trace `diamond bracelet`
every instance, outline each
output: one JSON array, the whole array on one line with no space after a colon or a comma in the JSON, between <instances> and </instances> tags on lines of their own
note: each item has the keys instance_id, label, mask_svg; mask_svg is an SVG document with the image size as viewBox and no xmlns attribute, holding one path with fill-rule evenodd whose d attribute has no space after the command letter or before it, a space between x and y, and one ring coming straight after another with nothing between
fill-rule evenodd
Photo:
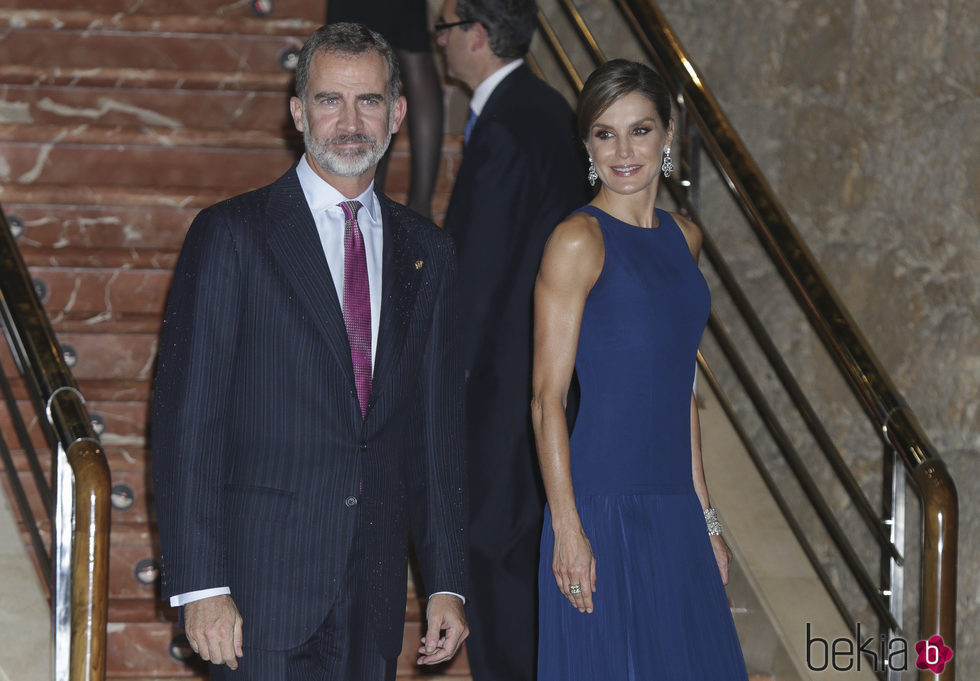
<instances>
[{"instance_id":1,"label":"diamond bracelet","mask_svg":"<svg viewBox=\"0 0 980 681\"><path fill-rule=\"evenodd\" d=\"M706 524L709 536L722 535L722 528L715 508L709 507L703 511Z\"/></svg>"}]
</instances>

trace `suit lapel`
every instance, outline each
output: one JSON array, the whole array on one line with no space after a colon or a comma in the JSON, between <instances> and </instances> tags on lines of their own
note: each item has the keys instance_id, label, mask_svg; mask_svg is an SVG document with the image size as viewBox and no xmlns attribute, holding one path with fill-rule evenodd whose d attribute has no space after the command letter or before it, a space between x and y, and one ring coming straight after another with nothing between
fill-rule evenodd
<instances>
[{"instance_id":1,"label":"suit lapel","mask_svg":"<svg viewBox=\"0 0 980 681\"><path fill-rule=\"evenodd\" d=\"M382 212L384 234L382 288L382 298L377 349L372 386L372 404L376 401L374 397L383 391L402 348L416 294L416 286L419 272L425 263L417 252L414 241L404 227L393 218L390 203L386 197L379 195Z\"/></svg>"},{"instance_id":2,"label":"suit lapel","mask_svg":"<svg viewBox=\"0 0 980 681\"><path fill-rule=\"evenodd\" d=\"M298 180L294 167L275 183L269 202L270 223L267 229L267 242L281 269L297 292L297 298L308 307L313 324L325 335L327 344L346 373L352 387L354 383L353 369L348 340L341 307L313 218Z\"/></svg>"}]
</instances>

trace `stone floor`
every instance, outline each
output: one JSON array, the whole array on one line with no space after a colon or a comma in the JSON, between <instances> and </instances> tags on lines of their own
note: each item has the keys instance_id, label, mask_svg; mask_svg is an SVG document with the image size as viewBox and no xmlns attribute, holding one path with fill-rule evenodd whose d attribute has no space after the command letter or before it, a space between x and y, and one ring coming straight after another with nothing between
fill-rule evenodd
<instances>
[{"instance_id":1,"label":"stone floor","mask_svg":"<svg viewBox=\"0 0 980 681\"><path fill-rule=\"evenodd\" d=\"M37 576L19 532L6 494L0 492L0 593L0 681L42 681L50 678L50 612Z\"/></svg>"}]
</instances>

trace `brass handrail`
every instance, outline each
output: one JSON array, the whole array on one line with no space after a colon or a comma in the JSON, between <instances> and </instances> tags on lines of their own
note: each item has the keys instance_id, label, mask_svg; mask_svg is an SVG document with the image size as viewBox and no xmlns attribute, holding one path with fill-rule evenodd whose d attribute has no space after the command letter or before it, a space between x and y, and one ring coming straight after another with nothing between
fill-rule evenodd
<instances>
[{"instance_id":1,"label":"brass handrail","mask_svg":"<svg viewBox=\"0 0 980 681\"><path fill-rule=\"evenodd\" d=\"M570 20L581 40L583 41L593 60L599 63L605 62L606 58L591 30L581 14L571 0L558 0L562 8Z\"/></svg>"},{"instance_id":2,"label":"brass handrail","mask_svg":"<svg viewBox=\"0 0 980 681\"><path fill-rule=\"evenodd\" d=\"M562 66L562 70L577 93L580 92L583 86L583 82L576 70L569 56L562 45L549 21L542 11L538 10L536 17L538 26L548 46L553 52L556 58Z\"/></svg>"},{"instance_id":3,"label":"brass handrail","mask_svg":"<svg viewBox=\"0 0 980 681\"><path fill-rule=\"evenodd\" d=\"M74 479L73 509L74 529L71 541L70 646L67 664L71 681L104 681L106 668L110 501L110 477L107 461L73 377L66 365L53 331L33 286L29 273L11 232L6 217L0 207L0 308L7 338L40 420L50 425L71 469ZM52 571L59 570L57 562L52 560ZM55 546L53 553L60 553L64 547ZM52 468L58 466L54 450ZM52 593L53 609L58 594ZM57 542L56 532L52 532L53 543Z\"/></svg>"},{"instance_id":4,"label":"brass handrail","mask_svg":"<svg viewBox=\"0 0 980 681\"><path fill-rule=\"evenodd\" d=\"M754 230L810 322L884 440L895 448L923 498L924 527L922 603L919 629L924 638L939 633L950 647L955 647L956 567L958 508L955 485L934 448L826 278L752 158L658 8L649 0L616 0L632 26L693 114L705 143ZM947 664L944 679L953 679L951 666Z\"/></svg>"},{"instance_id":5,"label":"brass handrail","mask_svg":"<svg viewBox=\"0 0 980 681\"><path fill-rule=\"evenodd\" d=\"M897 452L923 500L924 526L920 631L923 638L939 633L947 644L955 648L956 569L958 508L955 486L938 454L837 296L757 166L658 8L652 0L615 0L630 27L697 126L708 153L726 181L730 191L811 324L885 442ZM591 34L577 9L570 2L559 0L595 60ZM582 80L567 57L560 60L570 79ZM896 561L903 560L890 541L881 544ZM954 679L952 664L947 664L943 679ZM548 40L558 40L549 25ZM551 45L551 49L565 54L564 47ZM926 671L919 678L935 677ZM874 532L880 542L883 532ZM890 616L883 619L895 624Z\"/></svg>"}]
</instances>

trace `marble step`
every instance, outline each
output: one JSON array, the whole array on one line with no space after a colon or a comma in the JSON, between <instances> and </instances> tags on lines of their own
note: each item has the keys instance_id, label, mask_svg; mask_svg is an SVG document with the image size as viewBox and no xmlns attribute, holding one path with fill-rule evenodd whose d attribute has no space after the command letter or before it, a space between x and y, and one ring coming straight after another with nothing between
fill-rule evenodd
<instances>
[{"instance_id":1,"label":"marble step","mask_svg":"<svg viewBox=\"0 0 980 681\"><path fill-rule=\"evenodd\" d=\"M201 209L239 193L236 188L164 187L124 187L95 184L4 184L0 179L0 205L9 220L23 225L24 231L18 242L28 264L42 264L30 253L33 249L65 251L65 258L79 258L66 254L73 249L86 254L80 257L107 258L116 256L93 255L86 252L123 249L151 252L141 258L156 257L163 252L177 252L194 217ZM405 202L410 173L407 148L400 144L393 149L385 192L396 201ZM434 220L440 224L449 202L451 179L455 177L461 156L451 148L443 153L442 178L433 198ZM276 176L286 170L289 166L277 169Z\"/></svg>"},{"instance_id":2,"label":"marble step","mask_svg":"<svg viewBox=\"0 0 980 681\"><path fill-rule=\"evenodd\" d=\"M170 622L176 624L177 620L177 613L175 609L169 607L160 599L158 590L152 587L153 598L143 596L134 598L110 597L109 602L108 616L110 622L150 622L155 621ZM110 576L110 589L112 586L112 576Z\"/></svg>"},{"instance_id":3,"label":"marble step","mask_svg":"<svg viewBox=\"0 0 980 681\"><path fill-rule=\"evenodd\" d=\"M111 446L106 446L105 451L110 470L113 475L125 473L128 477L126 481L133 479L141 489L148 481L147 475L150 469L150 453L148 449L140 449L134 448L127 450ZM11 438L8 442L11 446L10 450L13 466L19 473L29 471L26 455L17 442ZM47 449L37 449L35 451L42 469L47 477L50 473L50 455ZM4 470L3 462L0 462L0 471ZM133 486L134 491L138 488Z\"/></svg>"},{"instance_id":4,"label":"marble step","mask_svg":"<svg viewBox=\"0 0 980 681\"><path fill-rule=\"evenodd\" d=\"M203 208L228 197L233 193L227 190L173 189L162 187L123 187L91 184L51 185L37 183L27 184L0 185L0 201L8 221L20 223L24 230L17 243L30 265L35 250L76 251L82 253L105 250L149 251L157 254L178 252L193 217Z\"/></svg>"},{"instance_id":5,"label":"marble step","mask_svg":"<svg viewBox=\"0 0 980 681\"><path fill-rule=\"evenodd\" d=\"M105 423L105 429L100 438L110 462L116 457L131 459L142 454L148 446L146 427L149 415L149 402L103 401L87 400L86 406L91 417ZM39 451L47 447L46 441L33 416L32 405L27 401L18 402L18 407L25 416L28 437L32 446ZM14 434L9 416L5 410L0 415L0 430L13 448L20 448L21 445Z\"/></svg>"},{"instance_id":6,"label":"marble step","mask_svg":"<svg viewBox=\"0 0 980 681\"><path fill-rule=\"evenodd\" d=\"M7 144L36 144L51 147L69 146L98 147L103 146L119 148L125 147L142 148L237 150L293 150L302 147L301 135L295 130L230 130L164 127L143 125L107 125L92 123L74 125L56 124L51 125L33 124L0 124L0 142Z\"/></svg>"},{"instance_id":7,"label":"marble step","mask_svg":"<svg viewBox=\"0 0 980 681\"><path fill-rule=\"evenodd\" d=\"M17 193L26 193L25 186L48 185L72 188L77 197L91 184L94 189L111 187L114 194L135 192L126 205L139 205L139 197L152 197L157 186L168 201L184 191L185 198L207 193L211 198L226 197L272 182L294 163L302 151L299 138L261 132L114 128L98 126L79 126L75 128L58 126L0 125L0 184L4 185L0 197L7 215L16 213L7 203L19 203ZM410 170L407 142L400 141L393 151L389 166L387 187L396 199L408 189ZM447 202L461 156L452 143L443 155L436 187L440 208ZM84 200L89 206L97 200L94 196ZM47 193L56 195L57 187Z\"/></svg>"},{"instance_id":8,"label":"marble step","mask_svg":"<svg viewBox=\"0 0 980 681\"><path fill-rule=\"evenodd\" d=\"M121 546L152 546L157 545L157 530L155 525L132 523L116 523L111 526L110 539L110 552ZM38 528L45 545L49 545L51 537L50 524L46 518L38 522Z\"/></svg>"},{"instance_id":9,"label":"marble step","mask_svg":"<svg viewBox=\"0 0 980 681\"><path fill-rule=\"evenodd\" d=\"M190 15L228 17L255 17L248 1L238 0L86 0L84 6L88 11L109 14L144 15ZM269 4L273 9L266 19L304 19L321 24L325 16L326 2L312 2L308 0L275 0ZM4 7L17 10L54 10L61 14L77 10L80 4L77 0L4 0Z\"/></svg>"},{"instance_id":10,"label":"marble step","mask_svg":"<svg viewBox=\"0 0 980 681\"><path fill-rule=\"evenodd\" d=\"M130 89L111 87L70 87L47 85L0 84L0 122L39 125L69 125L96 124L108 126L151 126L163 128L183 128L236 130L291 130L293 126L288 106L291 89L288 85L277 91L231 91L217 90L205 93L199 90Z\"/></svg>"},{"instance_id":11,"label":"marble step","mask_svg":"<svg viewBox=\"0 0 980 681\"><path fill-rule=\"evenodd\" d=\"M110 313L102 313L94 316L89 313L77 313L60 311L51 324L56 336L67 333L93 334L98 333L121 334L148 334L155 337L159 335L162 320L160 314L121 313L117 311ZM97 376L87 381L81 381L89 386L88 390L94 389L98 391L94 396L98 399L120 399L131 386L116 386L114 381ZM10 376L14 375L13 364L4 363L5 367L9 366Z\"/></svg>"},{"instance_id":12,"label":"marble step","mask_svg":"<svg viewBox=\"0 0 980 681\"><path fill-rule=\"evenodd\" d=\"M276 147L253 148L221 147L170 147L159 144L114 144L107 142L75 142L54 138L6 142L0 149L0 182L7 184L35 184L83 185L88 182L121 187L143 188L152 186L223 189L230 195L274 181L299 156L283 143Z\"/></svg>"},{"instance_id":13,"label":"marble step","mask_svg":"<svg viewBox=\"0 0 980 681\"><path fill-rule=\"evenodd\" d=\"M50 318L56 322L60 311L88 313L94 316L102 312L111 311L143 313L162 315L172 276L171 270L157 269L66 268L41 266L29 268L34 282L42 282L47 290L42 302Z\"/></svg>"},{"instance_id":14,"label":"marble step","mask_svg":"<svg viewBox=\"0 0 980 681\"><path fill-rule=\"evenodd\" d=\"M124 510L113 508L111 512L111 526L123 523L148 523L151 519L149 511L152 495L147 492L149 483L149 471L124 471L112 470L111 477L113 486L124 485L135 492L132 505L128 509ZM43 504L38 494L33 493L28 495L29 505L35 519L43 519L47 517ZM25 491L36 491L37 487L30 471L18 471L17 475Z\"/></svg>"},{"instance_id":15,"label":"marble step","mask_svg":"<svg viewBox=\"0 0 980 681\"><path fill-rule=\"evenodd\" d=\"M176 250L126 249L108 249L68 247L56 248L22 248L22 257L29 268L61 268L76 269L80 268L139 269L160 269L171 270L175 265L179 254Z\"/></svg>"},{"instance_id":16,"label":"marble step","mask_svg":"<svg viewBox=\"0 0 980 681\"><path fill-rule=\"evenodd\" d=\"M149 399L150 381L138 379L104 379L99 377L94 379L75 379L79 389L87 399L96 402L127 401L140 401ZM16 400L25 401L29 399L26 387L21 378L12 371L12 364L4 357L3 368L5 372L10 371L7 377L11 384L13 394Z\"/></svg>"},{"instance_id":17,"label":"marble step","mask_svg":"<svg viewBox=\"0 0 980 681\"><path fill-rule=\"evenodd\" d=\"M78 380L107 380L146 381L151 380L157 347L157 336L153 334L120 334L67 332L58 335L58 340L62 347L69 345L74 351L76 363L72 368L72 375ZM123 395L113 395L112 402L119 402ZM101 401L90 398L96 405Z\"/></svg>"},{"instance_id":18,"label":"marble step","mask_svg":"<svg viewBox=\"0 0 980 681\"><path fill-rule=\"evenodd\" d=\"M316 30L320 22L297 17L261 17L252 16L170 12L163 14L108 12L90 6L80 10L77 6L70 10L55 10L39 7L33 9L0 7L0 30L7 29L12 33L18 31L48 31L73 34L83 34L86 39L104 32L114 38L121 33L133 33L172 36L188 36L192 39L198 35L210 37L221 35L233 37L278 35L296 37L302 41Z\"/></svg>"},{"instance_id":19,"label":"marble step","mask_svg":"<svg viewBox=\"0 0 980 681\"><path fill-rule=\"evenodd\" d=\"M98 14L89 12L41 12L26 10L0 10L0 29L4 29L4 39L0 43L0 64L30 64L37 68L57 69L69 65L75 69L121 68L153 71L160 70L195 72L247 72L280 76L289 74L284 68L283 55L288 52L296 52L315 27L302 19L284 22L233 18L121 15Z\"/></svg>"},{"instance_id":20,"label":"marble step","mask_svg":"<svg viewBox=\"0 0 980 681\"><path fill-rule=\"evenodd\" d=\"M113 450L120 455L132 456L131 452L142 452L147 447L146 429L149 413L149 401L124 401L120 400L106 401L87 399L86 404L90 416L99 418L104 424L104 431L100 438L107 451ZM32 403L26 400L18 401L18 407L25 417L28 434L34 447L39 449L46 447L46 442L33 414ZM4 433L11 443L16 443L9 415L5 409L0 412L0 432Z\"/></svg>"},{"instance_id":21,"label":"marble step","mask_svg":"<svg viewBox=\"0 0 980 681\"><path fill-rule=\"evenodd\" d=\"M131 66L102 66L97 68L62 65L48 66L31 64L28 57L17 57L15 61L0 62L0 83L33 86L100 87L154 89L164 90L273 92L278 93L291 92L292 74L285 72L223 71L210 69L190 71L174 68L139 68Z\"/></svg>"},{"instance_id":22,"label":"marble step","mask_svg":"<svg viewBox=\"0 0 980 681\"><path fill-rule=\"evenodd\" d=\"M131 226L113 215L105 216L103 212L106 208L127 208L135 211L153 209L189 210L190 217L202 208L228 197L227 190L196 188L173 188L157 185L141 187L122 187L89 181L83 184L63 185L49 185L41 183L0 185L0 199L8 216L12 216L19 211L7 209L11 206L34 208L38 214L36 225L51 228L50 221L45 212L49 208L65 211L78 210L94 211L98 223L91 222L85 213L73 216L78 222L64 225L74 230L59 239L76 237L97 226L119 222L122 229L129 230ZM127 242L122 245L133 246L148 242Z\"/></svg>"},{"instance_id":23,"label":"marble step","mask_svg":"<svg viewBox=\"0 0 980 681\"><path fill-rule=\"evenodd\" d=\"M203 208L237 193L235 189L223 188L144 186L124 187L87 182L83 184L49 184L34 182L29 184L0 184L0 204L9 220L23 225L24 233L19 239L19 244L29 264L42 264L32 254L32 249L74 250L93 251L124 249L138 251L178 251L193 217ZM461 147L458 136L447 135L443 153L442 179L432 201L436 222L441 221L449 201L451 184L461 160ZM399 134L395 139L386 188L388 194L396 200L405 200L410 175L407 138ZM160 253L152 253L141 259L157 257Z\"/></svg>"},{"instance_id":24,"label":"marble step","mask_svg":"<svg viewBox=\"0 0 980 681\"><path fill-rule=\"evenodd\" d=\"M159 335L162 320L159 314L124 313L116 312L99 314L95 317L86 313L72 313L60 312L57 320L53 325L56 334L69 333L99 333L144 334Z\"/></svg>"}]
</instances>

